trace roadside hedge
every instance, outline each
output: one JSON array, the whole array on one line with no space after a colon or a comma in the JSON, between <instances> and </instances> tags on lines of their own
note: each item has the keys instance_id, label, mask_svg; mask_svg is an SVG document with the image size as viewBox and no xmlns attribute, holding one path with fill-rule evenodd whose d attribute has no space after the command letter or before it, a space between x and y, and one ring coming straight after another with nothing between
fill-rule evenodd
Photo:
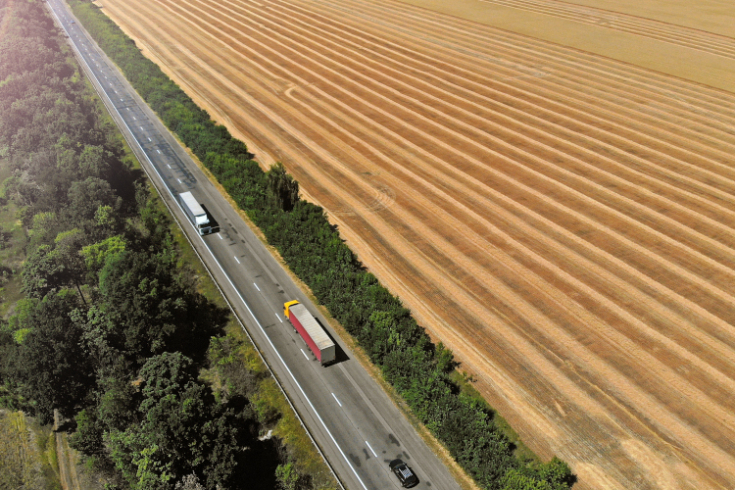
<instances>
[{"instance_id":1,"label":"roadside hedge","mask_svg":"<svg viewBox=\"0 0 735 490\"><path fill-rule=\"evenodd\" d=\"M161 118L211 171L238 204L262 230L270 244L276 247L293 272L311 288L317 298L357 341L405 400L419 419L443 442L452 455L482 488L515 490L528 489L561 490L570 488L575 479L567 465L556 457L546 464L514 457L513 444L495 424L493 411L485 404L463 393L449 376L455 367L452 354L441 345L434 345L406 308L364 268L356 256L345 244L320 207L298 199L298 185L279 164L267 172L261 170L243 143L233 138L224 126L218 125L152 62L143 56L133 41L96 7L86 0L69 0L76 16L108 55L121 69L139 93Z\"/></svg>"}]
</instances>

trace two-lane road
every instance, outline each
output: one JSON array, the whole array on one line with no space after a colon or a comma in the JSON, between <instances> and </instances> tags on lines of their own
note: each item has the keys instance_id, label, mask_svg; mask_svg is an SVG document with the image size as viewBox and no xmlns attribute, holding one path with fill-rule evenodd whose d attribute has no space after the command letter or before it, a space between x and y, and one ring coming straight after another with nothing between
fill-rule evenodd
<instances>
[{"instance_id":1,"label":"two-lane road","mask_svg":"<svg viewBox=\"0 0 735 490\"><path fill-rule=\"evenodd\" d=\"M63 0L49 0L48 4L59 24L67 34L85 70L126 138L169 207L182 225L190 240L259 348L313 437L343 484L352 490L401 488L386 464L392 459L401 458L415 470L421 482L417 488L460 489L446 467L429 449L411 425L330 328L314 306L293 282L237 213L219 193L122 75L75 20ZM318 318L343 351L346 359L327 367L320 367L304 342L283 316L283 302L298 299ZM175 196L188 190L204 205L220 224L220 232L201 238L189 223Z\"/></svg>"}]
</instances>

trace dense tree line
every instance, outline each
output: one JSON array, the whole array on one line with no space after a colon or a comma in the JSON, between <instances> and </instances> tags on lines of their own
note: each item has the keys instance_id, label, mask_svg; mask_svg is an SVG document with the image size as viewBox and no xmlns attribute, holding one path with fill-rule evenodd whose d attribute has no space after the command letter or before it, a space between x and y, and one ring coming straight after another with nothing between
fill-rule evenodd
<instances>
[{"instance_id":1,"label":"dense tree line","mask_svg":"<svg viewBox=\"0 0 735 490\"><path fill-rule=\"evenodd\" d=\"M158 200L152 197L141 172L132 167L116 131L81 74L71 52L41 2L30 0L0 0L0 160L13 171L0 185L0 205L13 202L30 237L22 277L23 298L8 319L0 321L0 405L32 413L43 423L50 422L56 409L71 420L71 444L112 475L114 487L141 489L208 488L274 488L278 463L287 463L272 447L275 442L258 442L259 426L247 392L223 397L198 377L206 365L209 339L220 334L229 314L200 295L190 273L182 269L168 219ZM244 153L244 145L232 143L232 147Z\"/></svg>"},{"instance_id":2,"label":"dense tree line","mask_svg":"<svg viewBox=\"0 0 735 490\"><path fill-rule=\"evenodd\" d=\"M250 157L244 145L230 136L226 129L213 123L206 112L202 110L152 62L143 57L132 41L92 4L82 0L70 0L76 14L101 46L122 69L135 88L213 173L228 192L262 230L270 243L276 247L291 268L312 290L318 299L357 340L421 420L446 446L457 461L485 489L567 489L575 480L566 464L555 458L549 464L517 459L509 440L495 425L493 412L485 405L462 393L449 376L455 367L452 354L441 346L433 345L425 331L416 324L409 311L364 268L327 220L322 208L298 199L298 183L279 165L264 173Z\"/></svg>"}]
</instances>

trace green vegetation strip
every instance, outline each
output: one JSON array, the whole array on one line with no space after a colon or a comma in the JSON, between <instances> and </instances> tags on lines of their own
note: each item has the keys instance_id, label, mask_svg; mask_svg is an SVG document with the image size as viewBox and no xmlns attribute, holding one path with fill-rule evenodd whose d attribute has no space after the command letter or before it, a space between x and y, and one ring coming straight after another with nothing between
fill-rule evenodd
<instances>
[{"instance_id":1,"label":"green vegetation strip","mask_svg":"<svg viewBox=\"0 0 735 490\"><path fill-rule=\"evenodd\" d=\"M356 340L421 421L446 447L450 453L481 487L488 489L568 489L574 480L567 465L558 459L545 463L515 454L515 446L498 426L492 410L484 403L461 389L451 376L455 367L452 354L440 345L433 345L423 328L419 327L407 309L367 271L329 223L322 208L298 199L298 184L278 165L266 173L253 161L244 144L233 138L223 126L218 125L152 62L144 57L128 37L91 2L80 0L68 0L77 17L102 48L121 69L141 96L216 177L231 197L247 214L281 255L292 271L309 286L316 297Z\"/></svg>"}]
</instances>

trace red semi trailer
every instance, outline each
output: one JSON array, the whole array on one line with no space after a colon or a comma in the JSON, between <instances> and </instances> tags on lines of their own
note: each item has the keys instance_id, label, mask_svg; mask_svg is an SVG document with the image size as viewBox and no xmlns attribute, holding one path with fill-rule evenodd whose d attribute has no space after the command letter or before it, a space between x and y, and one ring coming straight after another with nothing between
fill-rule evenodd
<instances>
[{"instance_id":1,"label":"red semi trailer","mask_svg":"<svg viewBox=\"0 0 735 490\"><path fill-rule=\"evenodd\" d=\"M296 301L291 301L284 304L284 314L306 342L311 350L323 366L335 361L336 357L336 347L334 343L314 317L308 311L305 306Z\"/></svg>"}]
</instances>

